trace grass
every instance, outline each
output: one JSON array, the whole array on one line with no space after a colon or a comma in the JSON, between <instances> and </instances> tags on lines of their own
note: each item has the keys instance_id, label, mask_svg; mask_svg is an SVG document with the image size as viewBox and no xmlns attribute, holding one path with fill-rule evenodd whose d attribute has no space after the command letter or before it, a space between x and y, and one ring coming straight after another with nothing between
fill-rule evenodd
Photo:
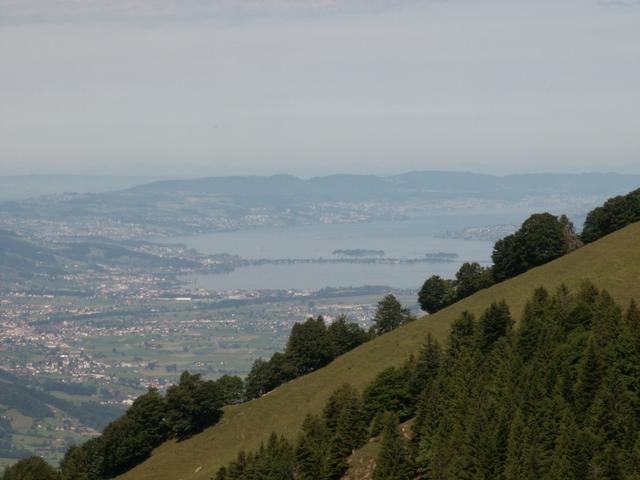
<instances>
[{"instance_id":1,"label":"grass","mask_svg":"<svg viewBox=\"0 0 640 480\"><path fill-rule=\"evenodd\" d=\"M506 299L517 319L534 288L544 286L549 289L555 289L563 283L575 290L586 278L606 289L624 306L633 298L640 298L640 224L635 224L553 262L480 292L432 316L428 316L372 341L337 359L327 367L284 385L258 399L242 405L227 407L221 423L188 440L178 443L171 441L156 449L151 458L123 476L122 480L203 480L211 478L218 468L235 458L240 449L253 450L274 431L294 438L306 414L321 411L327 398L335 388L346 382L362 390L382 369L400 364L411 354L417 353L428 332L440 340L446 339L451 322L465 310L479 314L493 301Z\"/></svg>"},{"instance_id":2,"label":"grass","mask_svg":"<svg viewBox=\"0 0 640 480\"><path fill-rule=\"evenodd\" d=\"M3 413L10 419L11 425L13 430L25 430L30 428L33 424L33 419L30 417L23 414L17 410L12 409Z\"/></svg>"},{"instance_id":3,"label":"grass","mask_svg":"<svg viewBox=\"0 0 640 480\"><path fill-rule=\"evenodd\" d=\"M375 460L381 448L381 437L377 437L372 439L363 447L353 453L349 459L349 469L343 480L371 480L374 468L375 468Z\"/></svg>"}]
</instances>

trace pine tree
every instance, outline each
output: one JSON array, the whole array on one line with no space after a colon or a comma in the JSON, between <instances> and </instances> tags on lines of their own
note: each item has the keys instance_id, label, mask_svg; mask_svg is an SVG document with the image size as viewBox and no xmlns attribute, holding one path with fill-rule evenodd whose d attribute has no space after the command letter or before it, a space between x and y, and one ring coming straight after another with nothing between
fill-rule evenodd
<instances>
[{"instance_id":1,"label":"pine tree","mask_svg":"<svg viewBox=\"0 0 640 480\"><path fill-rule=\"evenodd\" d=\"M474 453L470 443L470 432L467 432L462 424L456 423L447 441L445 448L447 452L455 452L445 470L447 478L454 478L457 480L470 480L474 478L477 472L475 470L477 458L474 457Z\"/></svg>"},{"instance_id":2,"label":"pine tree","mask_svg":"<svg viewBox=\"0 0 640 480\"><path fill-rule=\"evenodd\" d=\"M447 480L450 478L449 473L449 469L457 452L450 448L452 436L455 436L454 429L460 426L455 427L452 420L448 415L443 415L439 419L433 435L428 440L428 449L422 448L422 445L419 459L425 467L425 478L432 480ZM423 442L427 443L426 437L423 437Z\"/></svg>"},{"instance_id":3,"label":"pine tree","mask_svg":"<svg viewBox=\"0 0 640 480\"><path fill-rule=\"evenodd\" d=\"M344 384L332 393L326 403L323 412L323 418L327 427L332 435L336 432L341 414L345 409L350 411L349 415L354 417L356 432L360 439L366 435L366 419L364 418L362 401L357 390L349 384ZM363 416L355 421L360 415Z\"/></svg>"},{"instance_id":4,"label":"pine tree","mask_svg":"<svg viewBox=\"0 0 640 480\"><path fill-rule=\"evenodd\" d=\"M323 477L329 480L340 479L347 469L347 459L355 449L360 448L366 440L367 432L367 426L366 417L361 399L356 390L350 384L345 384L334 392L330 397L323 412L323 417L331 436L324 465Z\"/></svg>"},{"instance_id":5,"label":"pine tree","mask_svg":"<svg viewBox=\"0 0 640 480\"><path fill-rule=\"evenodd\" d=\"M584 418L584 415L588 410L599 387L602 375L601 370L601 364L596 344L592 336L590 337L585 351L578 367L577 381L574 388L574 393L575 411L579 418Z\"/></svg>"},{"instance_id":6,"label":"pine tree","mask_svg":"<svg viewBox=\"0 0 640 480\"><path fill-rule=\"evenodd\" d=\"M381 372L365 389L363 393L363 399L366 406L367 418L372 420L376 413L387 411L392 411L401 418L405 419L409 417L414 413L415 405L415 401L411 391L412 379L415 370L410 362L399 368L391 367Z\"/></svg>"},{"instance_id":7,"label":"pine tree","mask_svg":"<svg viewBox=\"0 0 640 480\"><path fill-rule=\"evenodd\" d=\"M517 348L518 352L524 361L530 360L538 347L542 335L545 327L544 316L544 311L547 306L549 299L548 292L542 288L536 290L533 299L527 302L518 330L517 341Z\"/></svg>"},{"instance_id":8,"label":"pine tree","mask_svg":"<svg viewBox=\"0 0 640 480\"><path fill-rule=\"evenodd\" d=\"M563 325L566 332L570 332L580 327L584 329L590 329L593 322L593 306L584 301L578 301L569 313L564 320Z\"/></svg>"},{"instance_id":9,"label":"pine tree","mask_svg":"<svg viewBox=\"0 0 640 480\"><path fill-rule=\"evenodd\" d=\"M581 329L566 337L566 342L559 345L556 352L557 356L557 387L563 398L572 405L572 409L575 409L575 399L574 392L580 368L580 363L583 359L589 340L589 334Z\"/></svg>"},{"instance_id":10,"label":"pine tree","mask_svg":"<svg viewBox=\"0 0 640 480\"><path fill-rule=\"evenodd\" d=\"M441 348L438 342L434 340L431 334L429 333L416 362L414 372L411 381L411 393L413 398L417 398L421 392L433 382L437 375L441 365Z\"/></svg>"},{"instance_id":11,"label":"pine tree","mask_svg":"<svg viewBox=\"0 0 640 480\"><path fill-rule=\"evenodd\" d=\"M349 450L354 450L359 448L365 443L367 436L367 426L366 417L362 402L359 397L356 400L346 404L340 412L336 429L336 435L341 437L342 441Z\"/></svg>"},{"instance_id":12,"label":"pine tree","mask_svg":"<svg viewBox=\"0 0 640 480\"><path fill-rule=\"evenodd\" d=\"M466 425L464 442L460 457L464 457L464 469L459 478L501 478L507 446L508 432L508 424L499 410L499 406L489 399L482 397L475 403L469 413Z\"/></svg>"},{"instance_id":13,"label":"pine tree","mask_svg":"<svg viewBox=\"0 0 640 480\"><path fill-rule=\"evenodd\" d=\"M346 447L346 441L342 438L341 434L336 433L332 438L329 444L326 458L322 465L322 474L320 478L324 480L341 480L348 468L348 464L347 460L349 455L351 455L352 450Z\"/></svg>"},{"instance_id":14,"label":"pine tree","mask_svg":"<svg viewBox=\"0 0 640 480\"><path fill-rule=\"evenodd\" d=\"M363 409L347 407L341 410L338 419L335 432L329 444L329 449L324 466L324 477L330 480L336 480L341 479L348 467L347 459L356 449L361 447L365 440L366 434Z\"/></svg>"},{"instance_id":15,"label":"pine tree","mask_svg":"<svg viewBox=\"0 0 640 480\"><path fill-rule=\"evenodd\" d=\"M365 342L369 340L369 336L367 332L356 323L349 323L345 316L341 316L328 326L327 330L327 334L333 350L332 355L334 358L343 354L355 348Z\"/></svg>"},{"instance_id":16,"label":"pine tree","mask_svg":"<svg viewBox=\"0 0 640 480\"><path fill-rule=\"evenodd\" d=\"M495 342L509 332L513 323L510 313L509 308L506 303L503 301L498 303L492 303L491 305L480 318L478 324L477 340L479 349L483 352L489 351Z\"/></svg>"},{"instance_id":17,"label":"pine tree","mask_svg":"<svg viewBox=\"0 0 640 480\"><path fill-rule=\"evenodd\" d=\"M563 413L562 421L555 441L555 445L553 457L550 469L543 479L547 480L578 480L576 473L576 468L577 460L576 455L577 429L571 413L569 409L565 409Z\"/></svg>"},{"instance_id":18,"label":"pine tree","mask_svg":"<svg viewBox=\"0 0 640 480\"><path fill-rule=\"evenodd\" d=\"M606 364L617 369L622 377L625 387L632 393L636 394L640 393L640 351L637 347L636 341L625 325L619 338L613 343L609 345L605 352L605 360Z\"/></svg>"},{"instance_id":19,"label":"pine tree","mask_svg":"<svg viewBox=\"0 0 640 480\"><path fill-rule=\"evenodd\" d=\"M294 455L293 448L286 438L280 437L274 432L270 436L265 448L263 457L261 460L262 465L260 469L262 473L260 477L265 480L294 480Z\"/></svg>"},{"instance_id":20,"label":"pine tree","mask_svg":"<svg viewBox=\"0 0 640 480\"><path fill-rule=\"evenodd\" d=\"M507 458L504 469L504 476L505 480L536 480L534 474L531 463L531 458L529 442L530 440L530 434L522 413L519 409L513 418L510 427L508 442Z\"/></svg>"},{"instance_id":21,"label":"pine tree","mask_svg":"<svg viewBox=\"0 0 640 480\"><path fill-rule=\"evenodd\" d=\"M324 423L319 417L311 415L307 415L302 427L302 433L299 439L295 450L296 468L296 480L316 480L321 478L324 470L324 464L328 449L328 445L330 438L330 434Z\"/></svg>"},{"instance_id":22,"label":"pine tree","mask_svg":"<svg viewBox=\"0 0 640 480\"><path fill-rule=\"evenodd\" d=\"M615 302L609 293L604 289L598 296L593 307L594 311L594 315L592 329L595 339L599 347L603 348L617 339L621 332L622 320L622 310Z\"/></svg>"},{"instance_id":23,"label":"pine tree","mask_svg":"<svg viewBox=\"0 0 640 480\"><path fill-rule=\"evenodd\" d=\"M398 417L392 413L388 413L386 417L382 437L382 442L381 449L376 459L376 464L372 479L374 480L412 480L414 476L413 464L406 439L400 431Z\"/></svg>"},{"instance_id":24,"label":"pine tree","mask_svg":"<svg viewBox=\"0 0 640 480\"><path fill-rule=\"evenodd\" d=\"M479 390L484 382L481 376L482 355L476 351L463 351L451 367L447 373L445 388L445 414L450 416L455 423L464 424L467 414L475 403L478 401Z\"/></svg>"},{"instance_id":25,"label":"pine tree","mask_svg":"<svg viewBox=\"0 0 640 480\"><path fill-rule=\"evenodd\" d=\"M632 301L623 319L620 335L616 341L610 345L606 351L607 362L613 365L618 369L629 392L637 396L640 394L640 313L634 301Z\"/></svg>"},{"instance_id":26,"label":"pine tree","mask_svg":"<svg viewBox=\"0 0 640 480\"><path fill-rule=\"evenodd\" d=\"M245 396L247 400L258 398L269 391L269 363L263 359L260 358L255 360L245 380Z\"/></svg>"},{"instance_id":27,"label":"pine tree","mask_svg":"<svg viewBox=\"0 0 640 480\"><path fill-rule=\"evenodd\" d=\"M515 342L505 338L504 341L499 341L490 353L481 364L482 371L484 392L490 405L493 405L496 411L496 420L502 421L503 448L506 452L506 446L511 418L516 408L522 401L522 390L525 376L523 372L523 361L516 352Z\"/></svg>"},{"instance_id":28,"label":"pine tree","mask_svg":"<svg viewBox=\"0 0 640 480\"><path fill-rule=\"evenodd\" d=\"M622 377L616 367L610 367L607 372L589 410L587 424L600 438L608 442L612 442L623 449L631 449L635 441L636 423L636 416L633 399L625 387Z\"/></svg>"},{"instance_id":29,"label":"pine tree","mask_svg":"<svg viewBox=\"0 0 640 480\"><path fill-rule=\"evenodd\" d=\"M577 479L589 478L590 466L593 458L603 447L601 439L594 434L589 428L581 428L578 426L576 430L576 438L574 455L575 463L575 470Z\"/></svg>"},{"instance_id":30,"label":"pine tree","mask_svg":"<svg viewBox=\"0 0 640 480\"><path fill-rule=\"evenodd\" d=\"M640 332L640 310L637 305L633 298L630 303L629 307L626 313L625 320L631 331L637 334Z\"/></svg>"},{"instance_id":31,"label":"pine tree","mask_svg":"<svg viewBox=\"0 0 640 480\"><path fill-rule=\"evenodd\" d=\"M629 480L640 480L640 434L636 433L636 439L633 447L627 458L627 472Z\"/></svg>"},{"instance_id":32,"label":"pine tree","mask_svg":"<svg viewBox=\"0 0 640 480\"><path fill-rule=\"evenodd\" d=\"M65 453L64 457L60 464L61 480L90 480L88 469L86 452L82 447L76 446L71 446Z\"/></svg>"},{"instance_id":33,"label":"pine tree","mask_svg":"<svg viewBox=\"0 0 640 480\"><path fill-rule=\"evenodd\" d=\"M434 437L438 428L440 419L443 415L444 400L443 393L443 382L442 378L437 378L422 394L418 404L417 413L412 426L413 434L411 438L411 444L414 458L416 459L416 465L419 473L424 474L428 471L430 459L434 457L432 450Z\"/></svg>"},{"instance_id":34,"label":"pine tree","mask_svg":"<svg viewBox=\"0 0 640 480\"><path fill-rule=\"evenodd\" d=\"M378 304L374 319L374 330L377 335L381 335L385 333L389 332L410 321L413 319L408 309L403 307L394 295L390 294L384 297Z\"/></svg>"},{"instance_id":35,"label":"pine tree","mask_svg":"<svg viewBox=\"0 0 640 480\"><path fill-rule=\"evenodd\" d=\"M583 302L588 305L593 306L597 299L600 291L590 280L586 280L581 283L578 293L577 297L579 301Z\"/></svg>"},{"instance_id":36,"label":"pine tree","mask_svg":"<svg viewBox=\"0 0 640 480\"><path fill-rule=\"evenodd\" d=\"M473 314L467 311L464 311L461 316L454 320L451 329L448 340L447 356L448 361L454 359L464 350L468 350L474 347L475 319Z\"/></svg>"},{"instance_id":37,"label":"pine tree","mask_svg":"<svg viewBox=\"0 0 640 480\"><path fill-rule=\"evenodd\" d=\"M589 465L588 480L625 480L620 463L620 453L618 448L615 444L611 443L606 444L593 459Z\"/></svg>"},{"instance_id":38,"label":"pine tree","mask_svg":"<svg viewBox=\"0 0 640 480\"><path fill-rule=\"evenodd\" d=\"M555 443L558 433L558 426L561 420L561 416L562 405L556 401L555 397L543 397L538 403L532 413L528 428L529 432L529 443L531 458L531 467L534 474L537 478L541 478L545 473L549 471L552 463L555 449Z\"/></svg>"}]
</instances>

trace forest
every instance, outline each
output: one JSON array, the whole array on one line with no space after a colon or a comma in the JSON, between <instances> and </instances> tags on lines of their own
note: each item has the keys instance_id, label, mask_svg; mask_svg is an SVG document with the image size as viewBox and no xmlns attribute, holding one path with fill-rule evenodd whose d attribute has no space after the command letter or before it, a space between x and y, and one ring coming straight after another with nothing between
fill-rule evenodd
<instances>
[{"instance_id":1,"label":"forest","mask_svg":"<svg viewBox=\"0 0 640 480\"><path fill-rule=\"evenodd\" d=\"M341 479L347 473L349 456L375 436L382 435L381 448L374 465L373 480L448 479L480 478L513 480L640 479L640 312L634 301L624 310L608 293L587 282L574 294L564 286L552 294L539 287L528 301L519 326L515 328L507 303L495 302L477 319L466 311L453 323L446 346L427 338L419 357L408 359L402 367L385 370L362 393L345 384L333 393L320 416L308 415L298 438L293 442L274 433L257 452L240 452L236 460L216 473L216 480L287 479ZM401 433L400 421L410 426L410 436Z\"/></svg>"}]
</instances>

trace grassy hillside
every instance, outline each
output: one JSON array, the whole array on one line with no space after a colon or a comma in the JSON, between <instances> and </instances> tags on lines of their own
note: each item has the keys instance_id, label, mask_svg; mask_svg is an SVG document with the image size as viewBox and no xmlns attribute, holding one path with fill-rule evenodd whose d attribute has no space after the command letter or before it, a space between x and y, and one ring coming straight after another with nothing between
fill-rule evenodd
<instances>
[{"instance_id":1,"label":"grassy hillside","mask_svg":"<svg viewBox=\"0 0 640 480\"><path fill-rule=\"evenodd\" d=\"M586 279L594 281L599 287L607 289L622 304L628 303L631 298L640 298L640 224L635 224L549 264L532 270L520 276L478 293L432 316L423 318L368 343L350 352L319 371L286 384L258 399L242 405L227 408L223 419L219 424L182 443L169 442L157 449L149 460L122 477L127 480L190 480L209 479L218 468L234 458L240 449L254 450L273 430L291 436L295 435L307 412L320 412L330 392L347 381L361 390L382 369L399 364L412 353L417 353L428 332L441 340L445 339L452 321L465 309L480 314L493 300L506 300L517 319L534 288L542 285L552 290L562 283L573 289Z\"/></svg>"}]
</instances>

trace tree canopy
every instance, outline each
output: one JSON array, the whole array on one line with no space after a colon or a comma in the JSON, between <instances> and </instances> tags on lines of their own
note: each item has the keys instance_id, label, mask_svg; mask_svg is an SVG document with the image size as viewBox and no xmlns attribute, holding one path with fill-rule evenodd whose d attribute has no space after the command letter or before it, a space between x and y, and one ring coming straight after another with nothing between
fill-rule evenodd
<instances>
[{"instance_id":1,"label":"tree canopy","mask_svg":"<svg viewBox=\"0 0 640 480\"><path fill-rule=\"evenodd\" d=\"M405 438L400 430L398 417L392 413L386 413L384 421L384 425L382 435L382 443L380 451L376 459L375 469L372 478L374 480L411 480L415 478L415 474L413 460L410 453L408 441Z\"/></svg>"},{"instance_id":2,"label":"tree canopy","mask_svg":"<svg viewBox=\"0 0 640 480\"><path fill-rule=\"evenodd\" d=\"M409 310L403 307L394 295L388 293L382 300L378 302L377 309L374 318L374 322L373 329L376 335L381 335L389 332L412 320L413 318Z\"/></svg>"},{"instance_id":3,"label":"tree canopy","mask_svg":"<svg viewBox=\"0 0 640 480\"><path fill-rule=\"evenodd\" d=\"M606 201L604 205L593 210L587 215L581 236L581 239L586 243L592 242L604 236L622 228L632 223L640 221L640 188L623 196L617 196Z\"/></svg>"},{"instance_id":4,"label":"tree canopy","mask_svg":"<svg viewBox=\"0 0 640 480\"><path fill-rule=\"evenodd\" d=\"M350 322L344 317L339 317L327 327L323 317L311 318L302 323L296 323L293 327L284 352L276 352L269 360L257 359L254 363L245 381L245 398L249 400L260 396L270 391L285 382L314 371L326 365L339 356L369 340L370 336L365 330L356 323Z\"/></svg>"},{"instance_id":5,"label":"tree canopy","mask_svg":"<svg viewBox=\"0 0 640 480\"><path fill-rule=\"evenodd\" d=\"M437 275L433 275L425 281L420 290L418 299L422 310L431 313L435 313L454 302L456 297L455 283L450 280L446 280Z\"/></svg>"},{"instance_id":6,"label":"tree canopy","mask_svg":"<svg viewBox=\"0 0 640 480\"><path fill-rule=\"evenodd\" d=\"M493 277L495 281L499 282L525 272L532 268L546 263L562 256L578 245L576 242L577 238L574 232L573 227L566 217L557 217L548 213L533 214L525 221L517 232L496 242L492 256L493 262Z\"/></svg>"},{"instance_id":7,"label":"tree canopy","mask_svg":"<svg viewBox=\"0 0 640 480\"><path fill-rule=\"evenodd\" d=\"M3 480L59 480L60 478L57 471L41 458L36 456L33 456L19 461L14 465L7 468L1 478Z\"/></svg>"},{"instance_id":8,"label":"tree canopy","mask_svg":"<svg viewBox=\"0 0 640 480\"><path fill-rule=\"evenodd\" d=\"M148 458L154 449L170 438L182 440L218 422L222 414L222 406L230 401L237 401L238 389L243 392L241 379L237 377L224 376L215 381L202 379L200 375L183 372L178 384L171 386L164 396L154 388L137 398L124 415L107 425L100 436L94 438L79 446L73 446L68 449L60 465L60 480L101 480L115 477L129 470Z\"/></svg>"}]
</instances>

